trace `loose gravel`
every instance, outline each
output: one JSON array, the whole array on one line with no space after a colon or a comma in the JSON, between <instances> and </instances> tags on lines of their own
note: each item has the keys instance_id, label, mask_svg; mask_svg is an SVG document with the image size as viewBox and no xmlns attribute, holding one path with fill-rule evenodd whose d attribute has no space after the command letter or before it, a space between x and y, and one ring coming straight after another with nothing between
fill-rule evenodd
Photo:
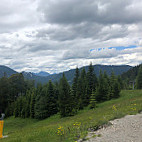
<instances>
[{"instance_id":1,"label":"loose gravel","mask_svg":"<svg viewBox=\"0 0 142 142\"><path fill-rule=\"evenodd\" d=\"M90 132L87 137L89 140L85 141L88 142L142 142L142 114L139 114L135 115L128 115L123 118L119 119L116 119L112 121L109 122L113 124L105 128L100 129L94 132Z\"/></svg>"}]
</instances>

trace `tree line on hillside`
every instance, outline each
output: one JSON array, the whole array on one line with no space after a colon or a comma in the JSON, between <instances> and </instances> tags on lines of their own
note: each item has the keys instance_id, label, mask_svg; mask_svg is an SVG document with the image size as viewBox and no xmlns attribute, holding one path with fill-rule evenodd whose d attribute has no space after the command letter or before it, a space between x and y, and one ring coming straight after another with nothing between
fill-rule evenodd
<instances>
[{"instance_id":1,"label":"tree line on hillside","mask_svg":"<svg viewBox=\"0 0 142 142\"><path fill-rule=\"evenodd\" d=\"M34 82L32 81L25 81L23 76L20 72L20 74L15 74L10 77L7 77L6 73L3 74L5 75L1 78L0 79L0 113L5 112L9 105L15 102L19 96L24 95L25 95L26 91L27 90L29 90L33 85L34 87Z\"/></svg>"},{"instance_id":2,"label":"tree line on hillside","mask_svg":"<svg viewBox=\"0 0 142 142\"><path fill-rule=\"evenodd\" d=\"M136 79L136 88L138 89L142 89L142 63L139 67L138 72Z\"/></svg>"},{"instance_id":3,"label":"tree line on hillside","mask_svg":"<svg viewBox=\"0 0 142 142\"><path fill-rule=\"evenodd\" d=\"M123 84L125 89L142 89L138 86L141 85L140 81L142 78L141 79L137 79L141 77L137 77L140 76L141 73L140 72L142 65L141 63L140 65L138 65L132 68L126 72L121 75L121 78L123 78Z\"/></svg>"},{"instance_id":4,"label":"tree line on hillside","mask_svg":"<svg viewBox=\"0 0 142 142\"><path fill-rule=\"evenodd\" d=\"M71 116L76 114L80 110L87 106L91 108L95 108L97 103L103 102L114 98L118 98L120 95L120 91L123 87L123 83L121 78L114 75L113 71L109 77L105 72L100 72L99 78L98 76L97 78L94 72L94 68L91 63L87 72L82 68L81 73L77 67L76 70L72 85L70 86L64 74L63 75L59 82L54 83L54 84L50 81L44 85L39 84L35 87L33 82L25 81L22 74L18 74L14 75L9 78L5 76L0 79L0 109L4 112L5 110L6 115L9 116L13 115L16 117L28 118L29 117L39 119L44 119L53 115L60 112L61 117Z\"/></svg>"}]
</instances>

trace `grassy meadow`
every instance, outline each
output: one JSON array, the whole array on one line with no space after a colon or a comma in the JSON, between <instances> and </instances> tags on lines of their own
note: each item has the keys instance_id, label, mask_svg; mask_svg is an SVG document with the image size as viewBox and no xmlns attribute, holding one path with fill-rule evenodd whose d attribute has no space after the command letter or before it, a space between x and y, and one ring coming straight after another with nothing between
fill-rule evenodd
<instances>
[{"instance_id":1,"label":"grassy meadow","mask_svg":"<svg viewBox=\"0 0 142 142\"><path fill-rule=\"evenodd\" d=\"M124 90L122 91L121 92L121 97L117 99L112 100L102 103L98 104L96 109L92 110L86 108L78 113L77 115L71 117L61 118L58 114L51 117L47 119L40 121L32 119L28 119L16 118L12 117L5 119L4 130L4 135L8 135L8 138L0 139L0 142L74 142L81 138L84 139L88 132L89 128L96 129L98 128L98 126L102 125L113 119L122 117L128 114L135 114L141 111L142 109L142 90Z\"/></svg>"}]
</instances>

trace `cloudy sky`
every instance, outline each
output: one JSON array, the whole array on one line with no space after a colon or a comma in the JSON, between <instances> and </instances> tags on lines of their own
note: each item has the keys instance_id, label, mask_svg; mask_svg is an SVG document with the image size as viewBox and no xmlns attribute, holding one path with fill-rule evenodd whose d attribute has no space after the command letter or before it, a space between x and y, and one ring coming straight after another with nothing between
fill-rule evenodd
<instances>
[{"instance_id":1,"label":"cloudy sky","mask_svg":"<svg viewBox=\"0 0 142 142\"><path fill-rule=\"evenodd\" d=\"M1 0L0 5L0 57L1 65L5 65L17 71L29 71L31 72L46 71L50 73L57 73L77 67L75 66L81 67L87 65L91 62L94 64L119 65L123 64L136 65L142 63L142 0Z\"/></svg>"}]
</instances>

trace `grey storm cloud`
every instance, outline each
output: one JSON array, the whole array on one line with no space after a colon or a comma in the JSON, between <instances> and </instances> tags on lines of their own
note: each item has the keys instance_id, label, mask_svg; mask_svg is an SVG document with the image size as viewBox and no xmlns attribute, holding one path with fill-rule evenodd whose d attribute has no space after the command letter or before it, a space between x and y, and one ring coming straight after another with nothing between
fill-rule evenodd
<instances>
[{"instance_id":1,"label":"grey storm cloud","mask_svg":"<svg viewBox=\"0 0 142 142\"><path fill-rule=\"evenodd\" d=\"M54 27L51 29L44 28L37 31L37 38L41 37L44 38L51 38L49 39L60 41L73 40L77 38L98 38L98 34L100 34L100 32L103 26L95 23L83 23L74 25L67 26L63 26L61 25L57 27Z\"/></svg>"},{"instance_id":2,"label":"grey storm cloud","mask_svg":"<svg viewBox=\"0 0 142 142\"><path fill-rule=\"evenodd\" d=\"M140 14L142 11L141 7L139 5L135 5L135 1L136 0L108 0L84 0L86 1L78 0L74 0L76 1L70 0L66 0L54 1L50 0L47 4L46 2L48 1L44 0L41 0L40 3L38 10L42 12L44 17L44 20L47 22L59 24L69 24L74 23L74 24L78 23L87 22L94 22L104 24L113 24L117 23L129 24L142 21L142 15Z\"/></svg>"}]
</instances>

